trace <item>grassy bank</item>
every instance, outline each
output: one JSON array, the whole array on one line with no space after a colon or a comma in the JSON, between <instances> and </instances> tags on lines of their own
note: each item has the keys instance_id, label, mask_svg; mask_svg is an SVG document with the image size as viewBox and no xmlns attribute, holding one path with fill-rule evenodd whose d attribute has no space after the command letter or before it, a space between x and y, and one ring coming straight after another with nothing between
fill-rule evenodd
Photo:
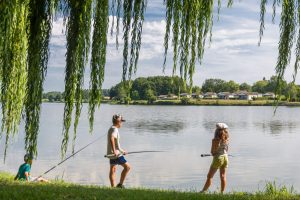
<instances>
[{"instance_id":1,"label":"grassy bank","mask_svg":"<svg viewBox=\"0 0 300 200\"><path fill-rule=\"evenodd\" d=\"M112 189L107 187L87 186L78 185L60 182L44 183L28 183L16 181L13 181L13 176L6 173L0 172L0 199L4 199L7 200L12 199L16 200L21 199L50 199L91 199L132 200L141 200L145 199L150 200L199 200L229 200L233 199L238 200L258 200L285 199L289 200L296 199L300 199L300 195L294 194L286 189L285 187L277 188L272 184L268 184L265 191L261 192L257 192L252 194L239 192L221 195L222 194L200 194L196 192L182 192L161 190L139 189Z\"/></svg>"}]
</instances>

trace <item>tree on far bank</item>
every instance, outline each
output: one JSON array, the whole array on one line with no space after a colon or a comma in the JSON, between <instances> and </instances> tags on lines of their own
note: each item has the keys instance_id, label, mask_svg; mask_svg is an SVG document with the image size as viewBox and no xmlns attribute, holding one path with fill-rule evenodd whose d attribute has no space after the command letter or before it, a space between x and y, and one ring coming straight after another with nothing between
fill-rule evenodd
<instances>
[{"instance_id":1,"label":"tree on far bank","mask_svg":"<svg viewBox=\"0 0 300 200\"><path fill-rule=\"evenodd\" d=\"M292 102L299 101L300 93L300 86L298 86L292 82L293 83L289 83L286 88L287 90L285 91L287 99L287 100Z\"/></svg>"},{"instance_id":2,"label":"tree on far bank","mask_svg":"<svg viewBox=\"0 0 300 200\"><path fill-rule=\"evenodd\" d=\"M147 100L149 104L152 104L156 99L156 97L153 90L149 89L147 89L145 95L145 99Z\"/></svg>"},{"instance_id":3,"label":"tree on far bank","mask_svg":"<svg viewBox=\"0 0 300 200\"><path fill-rule=\"evenodd\" d=\"M201 92L201 88L198 86L193 86L192 91L192 92L197 94L198 96Z\"/></svg>"},{"instance_id":4,"label":"tree on far bank","mask_svg":"<svg viewBox=\"0 0 300 200\"><path fill-rule=\"evenodd\" d=\"M250 92L251 90L251 85L250 85L246 83L242 83L241 85L240 83L239 90L242 91L246 91Z\"/></svg>"},{"instance_id":5,"label":"tree on far bank","mask_svg":"<svg viewBox=\"0 0 300 200\"><path fill-rule=\"evenodd\" d=\"M225 92L229 92L231 93L235 92L239 90L239 84L231 80L227 82L226 82L223 87L223 91Z\"/></svg>"},{"instance_id":6,"label":"tree on far bank","mask_svg":"<svg viewBox=\"0 0 300 200\"><path fill-rule=\"evenodd\" d=\"M124 87L123 83L120 83L114 86L110 89L110 96L111 98L115 98L115 99L123 101L125 100L127 96L127 92L125 88Z\"/></svg>"},{"instance_id":7,"label":"tree on far bank","mask_svg":"<svg viewBox=\"0 0 300 200\"><path fill-rule=\"evenodd\" d=\"M262 81L258 81L253 84L252 89L253 92L264 93L266 92L266 86L268 85L268 81L266 80L260 80Z\"/></svg>"},{"instance_id":8,"label":"tree on far bank","mask_svg":"<svg viewBox=\"0 0 300 200\"><path fill-rule=\"evenodd\" d=\"M280 79L279 80L277 76L271 76L271 77L268 81L268 83L265 88L265 92L275 92L279 94L279 93L285 95L286 97L287 93L286 91L287 87L287 82L284 80Z\"/></svg>"},{"instance_id":9,"label":"tree on far bank","mask_svg":"<svg viewBox=\"0 0 300 200\"><path fill-rule=\"evenodd\" d=\"M140 100L139 92L136 90L132 91L132 92L131 96L132 100Z\"/></svg>"},{"instance_id":10,"label":"tree on far bank","mask_svg":"<svg viewBox=\"0 0 300 200\"><path fill-rule=\"evenodd\" d=\"M227 82L221 79L206 79L203 84L202 87L202 91L203 93L210 92L216 92L214 93L224 92L224 90L223 90L226 83Z\"/></svg>"}]
</instances>

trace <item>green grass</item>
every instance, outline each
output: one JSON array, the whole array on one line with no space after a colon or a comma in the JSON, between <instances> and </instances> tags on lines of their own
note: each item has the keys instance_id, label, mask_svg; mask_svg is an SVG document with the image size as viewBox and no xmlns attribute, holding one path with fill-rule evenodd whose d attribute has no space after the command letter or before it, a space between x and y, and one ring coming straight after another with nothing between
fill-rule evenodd
<instances>
[{"instance_id":1,"label":"green grass","mask_svg":"<svg viewBox=\"0 0 300 200\"><path fill-rule=\"evenodd\" d=\"M13 181L13 176L6 173L0 172L0 199L10 200L11 199L16 200L20 199L24 200L37 199L53 199L57 200L64 199L83 199L92 200L96 199L111 200L141 200L145 199L150 200L214 200L267 200L276 199L280 200L284 199L289 200L300 199L300 195L295 194L293 190L285 187L279 187L274 183L268 183L265 190L251 194L242 192L235 192L223 195L215 193L209 194L202 194L195 192L183 192L163 190L156 190L140 188L134 189L113 189L106 187L90 186L86 186L67 183L54 181L50 183L29 183L17 181Z\"/></svg>"}]
</instances>

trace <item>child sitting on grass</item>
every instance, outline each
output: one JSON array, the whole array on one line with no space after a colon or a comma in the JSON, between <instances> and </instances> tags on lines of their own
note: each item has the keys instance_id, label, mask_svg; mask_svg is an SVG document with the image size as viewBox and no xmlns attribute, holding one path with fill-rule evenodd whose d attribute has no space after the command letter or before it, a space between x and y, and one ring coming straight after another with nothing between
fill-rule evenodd
<instances>
[{"instance_id":1,"label":"child sitting on grass","mask_svg":"<svg viewBox=\"0 0 300 200\"><path fill-rule=\"evenodd\" d=\"M17 174L14 179L15 180L19 180L28 182L32 181L43 182L47 182L49 181L41 177L37 178L31 177L30 174L31 167L33 158L33 156L29 154L26 154L24 157L24 163L21 165L20 166Z\"/></svg>"},{"instance_id":2,"label":"child sitting on grass","mask_svg":"<svg viewBox=\"0 0 300 200\"><path fill-rule=\"evenodd\" d=\"M211 151L212 157L213 155L213 160L208 173L206 182L201 192L206 192L212 183L212 178L219 168L220 169L221 189L221 193L223 193L225 189L226 185L226 169L228 166L228 153L227 155L228 149L228 138L229 140L228 126L224 123L217 123L214 137L212 141Z\"/></svg>"}]
</instances>

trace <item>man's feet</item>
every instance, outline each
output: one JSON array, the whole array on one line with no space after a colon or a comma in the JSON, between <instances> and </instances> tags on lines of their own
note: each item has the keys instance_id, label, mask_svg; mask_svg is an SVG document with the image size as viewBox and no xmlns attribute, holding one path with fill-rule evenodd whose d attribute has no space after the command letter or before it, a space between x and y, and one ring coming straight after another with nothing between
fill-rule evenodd
<instances>
[{"instance_id":1,"label":"man's feet","mask_svg":"<svg viewBox=\"0 0 300 200\"><path fill-rule=\"evenodd\" d=\"M117 184L116 188L118 188L125 189L124 185L120 183L118 184Z\"/></svg>"}]
</instances>

